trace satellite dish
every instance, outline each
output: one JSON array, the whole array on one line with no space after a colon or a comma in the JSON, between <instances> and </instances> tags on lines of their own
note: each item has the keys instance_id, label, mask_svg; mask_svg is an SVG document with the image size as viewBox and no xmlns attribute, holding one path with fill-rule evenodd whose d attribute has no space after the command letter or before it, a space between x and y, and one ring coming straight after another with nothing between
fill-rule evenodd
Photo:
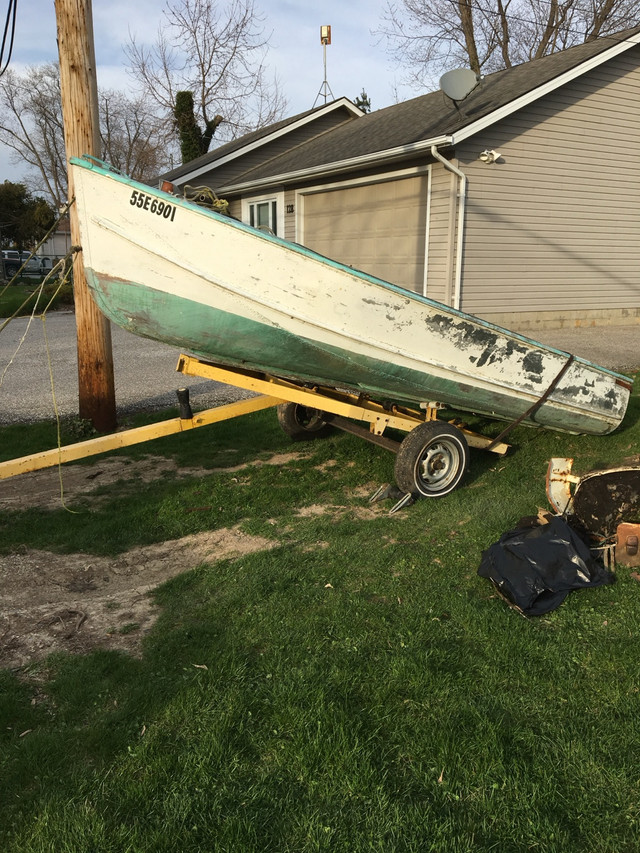
<instances>
[{"instance_id":1,"label":"satellite dish","mask_svg":"<svg viewBox=\"0 0 640 853\"><path fill-rule=\"evenodd\" d=\"M439 84L442 91L450 98L455 101L461 101L469 95L477 85L479 81L479 77L472 70L464 68L458 68L445 73L440 79Z\"/></svg>"}]
</instances>

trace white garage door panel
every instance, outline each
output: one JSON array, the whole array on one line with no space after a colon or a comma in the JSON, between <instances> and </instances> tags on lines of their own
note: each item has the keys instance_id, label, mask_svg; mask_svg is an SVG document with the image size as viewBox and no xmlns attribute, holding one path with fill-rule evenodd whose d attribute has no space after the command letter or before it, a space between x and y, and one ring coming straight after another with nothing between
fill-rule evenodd
<instances>
[{"instance_id":1,"label":"white garage door panel","mask_svg":"<svg viewBox=\"0 0 640 853\"><path fill-rule=\"evenodd\" d=\"M304 244L315 251L411 290L421 292L423 287L426 219L427 176L415 177L381 183L306 194L304 198Z\"/></svg>"}]
</instances>

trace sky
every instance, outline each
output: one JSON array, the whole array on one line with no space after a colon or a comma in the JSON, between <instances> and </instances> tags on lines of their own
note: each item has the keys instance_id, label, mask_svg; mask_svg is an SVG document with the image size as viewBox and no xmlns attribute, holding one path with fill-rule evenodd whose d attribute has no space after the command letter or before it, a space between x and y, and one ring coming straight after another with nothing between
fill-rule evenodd
<instances>
[{"instance_id":1,"label":"sky","mask_svg":"<svg viewBox=\"0 0 640 853\"><path fill-rule=\"evenodd\" d=\"M332 29L332 43L327 48L327 80L333 97L347 96L353 100L365 89L375 110L417 93L402 89L400 72L392 67L384 46L373 32L380 26L385 0L324 0L320 3L312 0L255 0L256 8L264 14L266 31L272 33L268 62L270 69L277 74L283 94L288 101L287 116L310 109L320 94L317 104L324 103L323 83L324 79L323 50L320 40L320 26L330 24ZM94 41L96 52L98 87L127 91L131 89L131 80L125 70L126 62L123 47L132 33L140 44L154 42L162 18L163 0L93 0ZM29 66L58 60L54 0L18 0L18 17L11 66L18 72ZM23 167L11 165L8 149L0 143L0 180L20 181ZM2 25L9 0L0 3Z\"/></svg>"}]
</instances>

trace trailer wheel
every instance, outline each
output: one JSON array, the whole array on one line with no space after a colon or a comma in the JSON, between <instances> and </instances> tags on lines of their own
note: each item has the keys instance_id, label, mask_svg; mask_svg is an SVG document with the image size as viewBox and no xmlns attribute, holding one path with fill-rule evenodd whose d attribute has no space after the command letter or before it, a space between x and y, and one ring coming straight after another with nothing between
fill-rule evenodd
<instances>
[{"instance_id":1,"label":"trailer wheel","mask_svg":"<svg viewBox=\"0 0 640 853\"><path fill-rule=\"evenodd\" d=\"M296 441L310 440L328 435L332 430L331 426L322 419L322 412L316 409L293 403L284 403L277 406L277 415L279 424L285 433L292 439Z\"/></svg>"},{"instance_id":2,"label":"trailer wheel","mask_svg":"<svg viewBox=\"0 0 640 853\"><path fill-rule=\"evenodd\" d=\"M469 453L466 440L462 432L452 425L431 421L420 425L412 430L401 443L396 458L394 473L397 485L403 492L425 497L441 497L453 491L460 483L468 467Z\"/></svg>"}]
</instances>

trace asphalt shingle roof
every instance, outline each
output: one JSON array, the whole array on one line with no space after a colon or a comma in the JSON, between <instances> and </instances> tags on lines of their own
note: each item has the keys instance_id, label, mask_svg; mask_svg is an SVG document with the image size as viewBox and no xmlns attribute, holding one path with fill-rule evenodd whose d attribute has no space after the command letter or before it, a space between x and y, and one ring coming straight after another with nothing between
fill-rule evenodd
<instances>
[{"instance_id":1,"label":"asphalt shingle roof","mask_svg":"<svg viewBox=\"0 0 640 853\"><path fill-rule=\"evenodd\" d=\"M221 145L209 152L160 176L164 180L170 181L183 175L187 172L195 171L202 167L221 159L237 151L287 127L312 114L325 106L324 103L321 108L311 109L293 116L288 117L270 125L263 127Z\"/></svg>"},{"instance_id":2,"label":"asphalt shingle roof","mask_svg":"<svg viewBox=\"0 0 640 853\"><path fill-rule=\"evenodd\" d=\"M235 180L234 184L256 181L396 148L454 133L486 116L623 41L640 32L640 26L608 36L514 67L487 75L464 101L457 106L439 90L371 113L343 124L246 172ZM234 142L241 148L247 142L248 136Z\"/></svg>"}]
</instances>

